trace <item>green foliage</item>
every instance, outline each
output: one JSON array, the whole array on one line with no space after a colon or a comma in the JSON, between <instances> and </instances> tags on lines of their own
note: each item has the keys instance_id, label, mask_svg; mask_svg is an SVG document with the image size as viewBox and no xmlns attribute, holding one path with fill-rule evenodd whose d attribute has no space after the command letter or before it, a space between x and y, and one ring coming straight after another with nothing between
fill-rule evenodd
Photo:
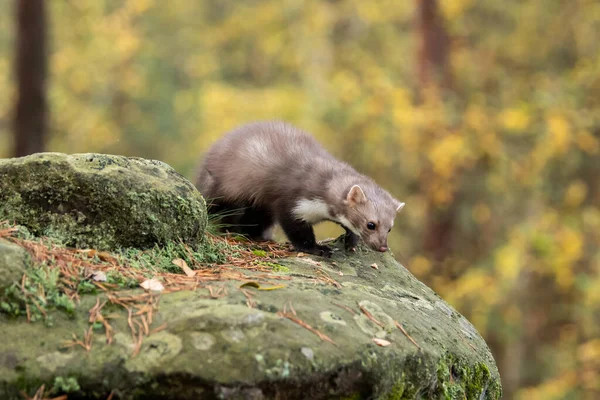
<instances>
[{"instance_id":1,"label":"green foliage","mask_svg":"<svg viewBox=\"0 0 600 400\"><path fill-rule=\"evenodd\" d=\"M52 324L52 319L47 316L48 310L57 309L65 311L68 315L72 315L75 310L75 305L73 301L62 292L62 285L59 281L59 270L48 265L40 265L35 268L29 269L26 272L23 284L14 284L5 290L0 307L4 313L14 316L22 316L27 315L27 310L29 310L30 321L36 321L44 319L48 324Z\"/></svg>"},{"instance_id":2,"label":"green foliage","mask_svg":"<svg viewBox=\"0 0 600 400\"><path fill-rule=\"evenodd\" d=\"M532 399L590 397L598 391L600 342L600 184L600 80L600 45L598 29L599 3L589 0L531 0L507 3L501 0L441 0L437 2L452 40L450 59L454 90L447 92L416 87L419 31L414 23L416 2L367 2L360 0L298 2L254 1L250 4L229 0L217 1L100 0L84 2L50 2L52 49L50 53L52 128L49 150L69 152L107 152L161 159L191 177L199 155L225 131L248 120L282 118L312 132L333 153L369 175L408 204L397 218L389 245L410 270L467 316L487 339L499 362L506 397ZM12 3L0 3L0 155L9 156L9 114L12 107ZM167 250L130 254L133 263L152 262L158 270L176 270L171 259L197 257L208 263L223 260L218 248L192 257L176 244ZM326 224L318 230L319 237L337 235L338 229ZM436 249L427 246L428 239L438 239Z\"/></svg>"},{"instance_id":3,"label":"green foliage","mask_svg":"<svg viewBox=\"0 0 600 400\"><path fill-rule=\"evenodd\" d=\"M226 262L228 256L236 253L239 248L224 241L207 239L203 241L198 250L194 250L182 243L170 243L164 246L156 246L152 249L148 250L128 249L122 250L120 254L122 261L135 268L143 269L147 271L147 276L151 277L158 272L162 272L181 273L181 268L172 262L176 259L183 259L190 265L197 263L204 265L222 264ZM109 283L112 280L118 281L118 277L109 277ZM123 285L128 286L126 282L122 282L118 285Z\"/></svg>"},{"instance_id":4,"label":"green foliage","mask_svg":"<svg viewBox=\"0 0 600 400\"><path fill-rule=\"evenodd\" d=\"M80 390L80 385L75 377L69 377L57 376L54 381L53 387L51 391L53 393L68 393L75 392Z\"/></svg>"}]
</instances>

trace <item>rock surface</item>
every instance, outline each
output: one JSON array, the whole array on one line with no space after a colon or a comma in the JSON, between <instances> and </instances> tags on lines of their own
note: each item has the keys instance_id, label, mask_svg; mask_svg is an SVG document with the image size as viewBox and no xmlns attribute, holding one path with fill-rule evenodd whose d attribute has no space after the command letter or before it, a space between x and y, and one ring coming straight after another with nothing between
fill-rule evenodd
<instances>
[{"instance_id":1,"label":"rock surface","mask_svg":"<svg viewBox=\"0 0 600 400\"><path fill-rule=\"evenodd\" d=\"M339 239L332 259L294 257L272 260L262 250L245 252L262 258L263 268L229 266L210 270L210 279L194 281L184 290L162 294L136 289L96 293L89 270L72 270L81 262L72 257L65 265L66 249L57 249L63 260L59 271L52 252L38 258L41 244L12 238L12 242L0 241L0 399L23 399L23 393L32 396L43 385L51 397L68 393L68 399L391 399L498 399L502 395L498 371L487 345L469 322L413 276L388 253L377 253L360 248L356 253L345 253ZM208 254L209 238L201 243L206 223L205 201L190 183L165 164L156 161L92 154L69 155L45 153L17 159L0 160L0 217L24 226L18 228L21 235L50 236L63 245L95 249L146 248L159 244L169 249L178 238ZM111 268L134 268L146 279L157 273L157 258L144 258L146 264L116 263L121 258L109 257ZM55 308L44 308L48 293L53 290ZM64 293L57 294L59 282L70 287L70 298ZM173 282L177 272L170 270L164 274ZM41 321L26 322L34 311ZM27 299L26 311L15 302ZM133 287L112 282L112 288ZM27 279L19 280L25 269ZM27 247L28 254L16 244Z\"/></svg>"},{"instance_id":2,"label":"rock surface","mask_svg":"<svg viewBox=\"0 0 600 400\"><path fill-rule=\"evenodd\" d=\"M144 338L138 354L134 356L135 342L130 333L127 314L119 310L106 310L115 314L110 321L115 338L109 345L102 327L93 331L88 352L82 346L62 347L74 334L85 343L84 334L89 328L88 312L97 302L96 296L83 296L73 318L58 312L53 328L0 315L0 399L20 399L20 389L31 395L42 384L58 393L70 390L69 399L106 399L112 390L115 399L425 399L498 399L501 395L500 377L490 351L481 337L467 320L416 279L388 253L382 254L360 249L356 254L347 254L340 248L329 261L296 256L278 261L290 270L278 273L285 287L266 290L250 286L240 287L241 281L211 282L212 289L225 288L216 295L207 288L160 295L159 306L148 329L165 328ZM388 340L389 346L379 347L373 338ZM318 275L332 278L329 284L317 279ZM402 325L414 343L397 327L396 322ZM306 324L328 338L331 342L307 328Z\"/></svg>"},{"instance_id":3,"label":"rock surface","mask_svg":"<svg viewBox=\"0 0 600 400\"><path fill-rule=\"evenodd\" d=\"M0 239L0 293L14 283L20 280L29 262L29 255L27 254L26 250L21 247L4 240Z\"/></svg>"},{"instance_id":4,"label":"rock surface","mask_svg":"<svg viewBox=\"0 0 600 400\"><path fill-rule=\"evenodd\" d=\"M25 157L0 160L0 221L6 219L26 227L34 234L40 236L58 237L68 246L84 248L91 247L102 250L123 247L149 248L156 244L164 244L180 238L193 247L202 239L206 223L206 208L204 200L191 183L166 164L158 161L99 154L82 154L40 153Z\"/></svg>"}]
</instances>

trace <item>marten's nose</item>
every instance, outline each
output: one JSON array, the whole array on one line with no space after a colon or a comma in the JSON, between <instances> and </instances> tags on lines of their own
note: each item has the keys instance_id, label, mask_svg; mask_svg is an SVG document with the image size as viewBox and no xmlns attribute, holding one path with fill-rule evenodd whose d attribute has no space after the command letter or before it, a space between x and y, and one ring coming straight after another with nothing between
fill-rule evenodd
<instances>
[{"instance_id":1,"label":"marten's nose","mask_svg":"<svg viewBox=\"0 0 600 400\"><path fill-rule=\"evenodd\" d=\"M379 249L380 252L386 252L388 249L389 248L385 246L381 246Z\"/></svg>"}]
</instances>

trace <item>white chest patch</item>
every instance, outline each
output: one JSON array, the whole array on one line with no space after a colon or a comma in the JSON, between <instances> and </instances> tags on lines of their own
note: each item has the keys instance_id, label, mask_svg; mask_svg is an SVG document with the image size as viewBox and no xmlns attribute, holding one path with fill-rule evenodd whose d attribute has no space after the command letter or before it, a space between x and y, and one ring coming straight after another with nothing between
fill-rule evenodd
<instances>
[{"instance_id":1,"label":"white chest patch","mask_svg":"<svg viewBox=\"0 0 600 400\"><path fill-rule=\"evenodd\" d=\"M360 232L357 228L352 225L348 219L341 215L339 215L334 219L349 229L354 233L359 236L360 236Z\"/></svg>"},{"instance_id":2,"label":"white chest patch","mask_svg":"<svg viewBox=\"0 0 600 400\"><path fill-rule=\"evenodd\" d=\"M311 224L317 223L327 219L332 219L329 213L327 204L321 200L313 199L312 200L306 199L302 199L297 202L296 206L292 210L293 214L298 218L307 222Z\"/></svg>"}]
</instances>

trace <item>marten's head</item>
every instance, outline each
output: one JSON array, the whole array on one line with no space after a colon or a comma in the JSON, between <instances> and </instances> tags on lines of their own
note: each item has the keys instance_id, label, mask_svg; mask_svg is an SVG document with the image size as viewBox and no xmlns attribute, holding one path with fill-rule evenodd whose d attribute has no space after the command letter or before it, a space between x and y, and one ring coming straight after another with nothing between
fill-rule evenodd
<instances>
[{"instance_id":1,"label":"marten's head","mask_svg":"<svg viewBox=\"0 0 600 400\"><path fill-rule=\"evenodd\" d=\"M396 215L406 204L395 199L388 193L376 185L368 184L364 185L353 185L349 190L344 201L345 206L343 214L337 217L343 225L362 238L366 245L374 250L384 252L388 250L387 237L393 226Z\"/></svg>"}]
</instances>

